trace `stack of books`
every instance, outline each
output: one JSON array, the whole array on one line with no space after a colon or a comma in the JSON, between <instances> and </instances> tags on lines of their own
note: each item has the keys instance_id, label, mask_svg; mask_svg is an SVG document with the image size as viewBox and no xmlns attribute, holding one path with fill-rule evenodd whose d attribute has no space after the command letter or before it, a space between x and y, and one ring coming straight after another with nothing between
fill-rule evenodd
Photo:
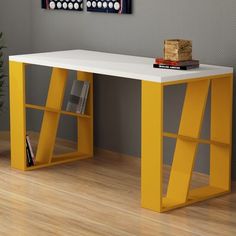
<instances>
[{"instance_id":1,"label":"stack of books","mask_svg":"<svg viewBox=\"0 0 236 236\"><path fill-rule=\"evenodd\" d=\"M29 135L26 135L26 149L27 163L27 167L34 166L35 164L35 157L32 147Z\"/></svg>"},{"instance_id":2,"label":"stack of books","mask_svg":"<svg viewBox=\"0 0 236 236\"><path fill-rule=\"evenodd\" d=\"M178 61L166 60L162 58L156 58L155 63L153 65L154 68L168 69L181 70L187 70L197 68L199 68L199 60L194 60Z\"/></svg>"},{"instance_id":3,"label":"stack of books","mask_svg":"<svg viewBox=\"0 0 236 236\"><path fill-rule=\"evenodd\" d=\"M69 99L66 109L67 111L72 112L78 113L80 114L84 114L86 109L87 100L90 86L88 81L85 81L75 80L73 83Z\"/></svg>"}]
</instances>

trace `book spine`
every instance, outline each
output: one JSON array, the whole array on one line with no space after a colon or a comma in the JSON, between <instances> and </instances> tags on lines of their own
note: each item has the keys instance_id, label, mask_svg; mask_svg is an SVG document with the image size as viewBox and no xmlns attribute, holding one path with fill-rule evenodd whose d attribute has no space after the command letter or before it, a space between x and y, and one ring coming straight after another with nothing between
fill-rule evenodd
<instances>
[{"instance_id":1,"label":"book spine","mask_svg":"<svg viewBox=\"0 0 236 236\"><path fill-rule=\"evenodd\" d=\"M83 105L84 100L86 91L86 85L85 80L83 86L81 93L81 94L78 105L77 109L77 113L81 113L80 114L82 113Z\"/></svg>"},{"instance_id":2,"label":"book spine","mask_svg":"<svg viewBox=\"0 0 236 236\"><path fill-rule=\"evenodd\" d=\"M198 60L182 61L175 61L165 60L161 58L156 58L155 63L161 65L177 66L192 66L199 65L199 61Z\"/></svg>"},{"instance_id":3,"label":"book spine","mask_svg":"<svg viewBox=\"0 0 236 236\"><path fill-rule=\"evenodd\" d=\"M86 91L83 105L82 114L84 114L85 113L88 96L90 84L88 83L90 82L86 82Z\"/></svg>"},{"instance_id":4,"label":"book spine","mask_svg":"<svg viewBox=\"0 0 236 236\"><path fill-rule=\"evenodd\" d=\"M27 167L29 167L33 165L33 161L31 157L30 151L27 140L26 138L26 147L27 161Z\"/></svg>"},{"instance_id":5,"label":"book spine","mask_svg":"<svg viewBox=\"0 0 236 236\"><path fill-rule=\"evenodd\" d=\"M26 146L26 153L27 161L26 159L27 163L27 167L30 167L30 159L29 152Z\"/></svg>"},{"instance_id":6,"label":"book spine","mask_svg":"<svg viewBox=\"0 0 236 236\"><path fill-rule=\"evenodd\" d=\"M196 65L192 66L176 66L164 65L154 64L153 66L154 68L167 69L181 70L185 70L197 68L200 66L194 66Z\"/></svg>"},{"instance_id":7,"label":"book spine","mask_svg":"<svg viewBox=\"0 0 236 236\"><path fill-rule=\"evenodd\" d=\"M30 138L27 134L26 138L27 142L27 146L28 145L32 160L33 164L34 166L36 162L34 153L32 147L30 139Z\"/></svg>"},{"instance_id":8,"label":"book spine","mask_svg":"<svg viewBox=\"0 0 236 236\"><path fill-rule=\"evenodd\" d=\"M160 59L159 58L155 60L155 63L158 64L162 64L167 65L165 64L176 66L177 64L177 62L168 60Z\"/></svg>"}]
</instances>

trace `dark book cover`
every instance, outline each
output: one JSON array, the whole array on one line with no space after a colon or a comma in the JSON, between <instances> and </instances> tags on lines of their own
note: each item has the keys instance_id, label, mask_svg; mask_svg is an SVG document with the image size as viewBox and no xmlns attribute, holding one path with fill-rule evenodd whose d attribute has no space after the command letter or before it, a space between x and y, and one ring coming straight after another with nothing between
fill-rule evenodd
<instances>
[{"instance_id":1,"label":"dark book cover","mask_svg":"<svg viewBox=\"0 0 236 236\"><path fill-rule=\"evenodd\" d=\"M28 150L26 146L26 154L27 160L26 158L27 167L28 167L32 166L30 164L30 155Z\"/></svg>"},{"instance_id":2,"label":"dark book cover","mask_svg":"<svg viewBox=\"0 0 236 236\"><path fill-rule=\"evenodd\" d=\"M33 165L35 165L35 161L36 163L35 158L35 157L31 143L29 135L27 135L26 138L27 145L29 150L30 156L32 160Z\"/></svg>"},{"instance_id":3,"label":"dark book cover","mask_svg":"<svg viewBox=\"0 0 236 236\"><path fill-rule=\"evenodd\" d=\"M26 141L26 148L27 162L27 167L33 166L34 164L33 159L32 159L30 151L27 140Z\"/></svg>"},{"instance_id":4,"label":"dark book cover","mask_svg":"<svg viewBox=\"0 0 236 236\"><path fill-rule=\"evenodd\" d=\"M185 66L177 66L165 65L153 64L154 69L155 68L166 69L181 70L187 70L192 69L199 68L199 65Z\"/></svg>"}]
</instances>

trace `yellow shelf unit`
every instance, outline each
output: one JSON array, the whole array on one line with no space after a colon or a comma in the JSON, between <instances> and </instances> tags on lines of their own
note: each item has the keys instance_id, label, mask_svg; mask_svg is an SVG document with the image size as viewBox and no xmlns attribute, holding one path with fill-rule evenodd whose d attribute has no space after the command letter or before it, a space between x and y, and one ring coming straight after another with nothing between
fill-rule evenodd
<instances>
[{"instance_id":1,"label":"yellow shelf unit","mask_svg":"<svg viewBox=\"0 0 236 236\"><path fill-rule=\"evenodd\" d=\"M159 83L142 80L142 145L141 196L141 206L158 212L163 212L221 195L230 192L231 172L232 125L233 74L227 74L202 78L164 83ZM11 167L21 170L31 170L76 160L93 157L93 75L90 73L78 72L77 79L90 81L90 87L86 115L81 115L61 110L67 78L67 70L57 68L53 69L47 100L45 107L25 103L25 64L10 61L10 96L11 118ZM164 87L169 85L186 83L187 87L178 134L163 132L163 101ZM53 156L53 152L60 115L74 115L78 121L78 134L77 151L59 156ZM37 165L32 167L26 167L26 145L25 141L26 131L26 108L42 110L44 114L36 156ZM197 148L200 143L210 145L210 168L209 185L191 190L190 185ZM163 193L163 137L176 138L176 144L166 197ZM211 90L211 134L209 140L199 138L209 89Z\"/></svg>"},{"instance_id":2,"label":"yellow shelf unit","mask_svg":"<svg viewBox=\"0 0 236 236\"><path fill-rule=\"evenodd\" d=\"M142 193L141 195L142 207L159 212L164 212L188 205L197 202L222 195L226 193L230 192L231 174L232 125L233 78L232 74L223 75L201 78L194 80L169 82L165 84L142 81L142 172L141 185ZM163 96L165 86L187 83L187 86L179 129L177 134L166 132L163 131ZM194 189L190 189L191 178L196 157L196 152L199 144L203 144L210 145L210 166L209 185ZM163 141L164 137L176 139L176 143L166 196L163 193ZM209 140L200 138L200 134L209 90L211 91L211 128Z\"/></svg>"},{"instance_id":3,"label":"yellow shelf unit","mask_svg":"<svg viewBox=\"0 0 236 236\"><path fill-rule=\"evenodd\" d=\"M46 104L46 106L41 106L25 103L25 64L17 62L10 62L10 95L11 117L11 166L16 169L23 170L32 170L59 164L93 157L93 73L77 72L77 80L87 80L90 84L90 88L85 115L65 111L61 110L68 74L68 70L53 67ZM78 133L77 150L72 153L67 153L62 155L54 156L53 153L59 121L61 115L75 116L78 124ZM26 109L33 109L40 110L44 112L36 155L36 166L27 167L26 160L26 143L25 139L26 135Z\"/></svg>"}]
</instances>

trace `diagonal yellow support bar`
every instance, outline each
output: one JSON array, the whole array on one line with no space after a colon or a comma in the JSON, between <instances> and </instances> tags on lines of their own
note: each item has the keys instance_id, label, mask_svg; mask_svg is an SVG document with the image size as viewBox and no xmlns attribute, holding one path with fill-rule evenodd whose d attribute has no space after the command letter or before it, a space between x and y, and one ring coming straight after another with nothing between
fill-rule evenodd
<instances>
[{"instance_id":1,"label":"diagonal yellow support bar","mask_svg":"<svg viewBox=\"0 0 236 236\"><path fill-rule=\"evenodd\" d=\"M36 156L36 161L40 163L50 163L52 156L56 137L59 120L60 116L60 112L55 112L45 111L42 124ZM47 98L46 107L55 109L59 111L61 110L66 84L68 72L65 69L53 68L49 89Z\"/></svg>"},{"instance_id":2,"label":"diagonal yellow support bar","mask_svg":"<svg viewBox=\"0 0 236 236\"><path fill-rule=\"evenodd\" d=\"M90 116L92 118L90 119L86 119L79 117L78 118L78 151L82 153L87 154L92 157L94 152L93 149L93 74L91 73L77 71L77 80L88 81L90 85L88 97L87 101L85 114Z\"/></svg>"},{"instance_id":3,"label":"diagonal yellow support bar","mask_svg":"<svg viewBox=\"0 0 236 236\"><path fill-rule=\"evenodd\" d=\"M229 147L225 147L213 145L211 145L210 154L210 185L216 187L221 188L225 190L230 190L231 174L231 165L232 133L232 112L233 90L233 76L229 75L223 79L216 79L212 80L211 97L211 138L220 142L230 143Z\"/></svg>"},{"instance_id":4,"label":"diagonal yellow support bar","mask_svg":"<svg viewBox=\"0 0 236 236\"><path fill-rule=\"evenodd\" d=\"M167 198L177 203L183 203L187 201L190 183L198 142L191 142L178 138L176 144L174 156L169 182L167 193ZM189 136L195 138L199 138L200 131L204 114L207 97L209 88L210 80L201 80L203 81L192 82L188 83L186 93L182 114L179 130L179 135L185 136Z\"/></svg>"},{"instance_id":5,"label":"diagonal yellow support bar","mask_svg":"<svg viewBox=\"0 0 236 236\"><path fill-rule=\"evenodd\" d=\"M162 84L152 82L142 81L142 135L141 160L142 164L141 171L141 201L142 207L150 209L155 211L162 212L162 190L163 178L162 174L163 164L163 139L162 135L163 131L163 88Z\"/></svg>"},{"instance_id":6,"label":"diagonal yellow support bar","mask_svg":"<svg viewBox=\"0 0 236 236\"><path fill-rule=\"evenodd\" d=\"M26 146L25 142L26 136L26 126L25 119L26 117L24 105L25 105L25 64L17 62L10 61L9 65L10 91L10 114L11 136L11 164L12 168L16 168L21 170L25 170L26 166Z\"/></svg>"}]
</instances>

